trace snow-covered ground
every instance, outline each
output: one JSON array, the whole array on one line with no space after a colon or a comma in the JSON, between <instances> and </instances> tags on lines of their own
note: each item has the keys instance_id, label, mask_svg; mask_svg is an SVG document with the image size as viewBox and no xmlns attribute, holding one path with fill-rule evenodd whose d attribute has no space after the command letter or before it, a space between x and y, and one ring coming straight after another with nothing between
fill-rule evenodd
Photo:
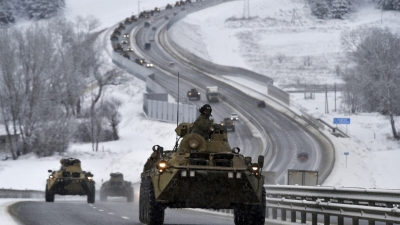
<instances>
[{"instance_id":1,"label":"snow-covered ground","mask_svg":"<svg viewBox=\"0 0 400 225\"><path fill-rule=\"evenodd\" d=\"M359 7L357 12L343 20L317 20L309 15L309 10L302 0L251 0L250 5L250 16L258 16L258 19L246 21L225 21L229 18L243 16L243 1L230 2L192 14L177 24L171 31L173 35L185 38L185 46L193 52L206 59L220 64L239 66L250 69L274 78L276 85L286 89L293 88L300 84L325 84L342 83L336 72L336 65L346 65L340 47L340 34L343 30L362 25L381 25L381 12L369 4ZM0 188L44 190L48 169L58 169L60 157L76 157L81 159L83 169L91 171L99 189L102 180L108 180L110 172L122 172L127 180L137 183L144 163L151 152L151 147L156 144L172 149L175 141L175 124L147 120L142 113L142 98L145 91L145 83L133 77L128 83L116 88L108 88L106 92L122 100L121 114L123 119L120 125L120 141L101 143L99 152L93 152L90 144L72 144L67 153L62 156L57 155L46 158L38 158L33 155L22 156L17 160L0 161ZM328 94L329 113L325 113L325 93L315 93L315 99L304 99L303 94L291 94L291 110L301 113L305 112L333 124L333 118L351 118L351 125L341 127L349 133L350 139L331 137L336 149L336 161L334 170L324 185L354 187L400 189L400 180L392 177L391 172L398 170L398 160L400 156L399 142L391 139L391 130L387 118L378 114L348 114L341 102L341 93L336 94L336 112L333 92ZM139 3L141 10L162 7L174 1L168 0L142 0L138 1L126 0L113 1L107 0L67 0L66 16L71 19L78 15L84 16L91 15L101 20L101 28L109 28L133 13L137 13ZM268 99L253 90L258 85L247 81L226 77L226 81L243 89L249 94ZM382 24L391 26L398 31L400 14L396 12L382 12ZM311 59L311 66L304 66L304 59ZM294 13L301 19L292 20ZM0 219L1 207L6 203L0 201ZM283 61L279 63L279 56L283 56ZM343 152L349 152L347 160Z\"/></svg>"}]
</instances>

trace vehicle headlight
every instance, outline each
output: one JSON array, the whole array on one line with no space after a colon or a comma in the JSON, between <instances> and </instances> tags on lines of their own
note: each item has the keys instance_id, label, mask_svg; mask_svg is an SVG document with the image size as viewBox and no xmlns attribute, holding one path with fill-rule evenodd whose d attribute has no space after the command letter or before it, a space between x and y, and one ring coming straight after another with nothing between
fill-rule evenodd
<instances>
[{"instance_id":1,"label":"vehicle headlight","mask_svg":"<svg viewBox=\"0 0 400 225\"><path fill-rule=\"evenodd\" d=\"M89 177L91 176L87 177L89 181L92 181L93 177Z\"/></svg>"},{"instance_id":2,"label":"vehicle headlight","mask_svg":"<svg viewBox=\"0 0 400 225\"><path fill-rule=\"evenodd\" d=\"M252 170L255 172L258 171L258 166L252 166Z\"/></svg>"},{"instance_id":3,"label":"vehicle headlight","mask_svg":"<svg viewBox=\"0 0 400 225\"><path fill-rule=\"evenodd\" d=\"M191 93L188 94L191 95Z\"/></svg>"},{"instance_id":4,"label":"vehicle headlight","mask_svg":"<svg viewBox=\"0 0 400 225\"><path fill-rule=\"evenodd\" d=\"M50 174L49 179L52 180L53 178L52 174L51 176Z\"/></svg>"},{"instance_id":5,"label":"vehicle headlight","mask_svg":"<svg viewBox=\"0 0 400 225\"><path fill-rule=\"evenodd\" d=\"M224 126L224 123L221 123L221 126Z\"/></svg>"},{"instance_id":6,"label":"vehicle headlight","mask_svg":"<svg viewBox=\"0 0 400 225\"><path fill-rule=\"evenodd\" d=\"M166 162L163 160L161 160L158 164L158 169L160 173L164 172L164 171L168 166L167 162Z\"/></svg>"}]
</instances>

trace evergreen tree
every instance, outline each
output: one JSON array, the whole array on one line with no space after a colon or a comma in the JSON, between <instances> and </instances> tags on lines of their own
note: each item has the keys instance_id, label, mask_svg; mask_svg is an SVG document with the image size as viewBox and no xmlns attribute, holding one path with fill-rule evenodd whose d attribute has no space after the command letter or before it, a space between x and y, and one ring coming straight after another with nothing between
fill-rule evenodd
<instances>
[{"instance_id":1,"label":"evergreen tree","mask_svg":"<svg viewBox=\"0 0 400 225\"><path fill-rule=\"evenodd\" d=\"M332 5L331 12L333 17L336 18L340 19L344 17L343 16L349 12L349 5L347 1L348 0L334 0L332 1Z\"/></svg>"}]
</instances>

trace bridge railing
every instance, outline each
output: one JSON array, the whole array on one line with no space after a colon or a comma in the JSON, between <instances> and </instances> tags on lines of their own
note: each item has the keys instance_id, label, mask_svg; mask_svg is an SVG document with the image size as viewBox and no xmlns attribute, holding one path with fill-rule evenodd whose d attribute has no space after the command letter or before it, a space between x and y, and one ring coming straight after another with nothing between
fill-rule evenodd
<instances>
[{"instance_id":1,"label":"bridge railing","mask_svg":"<svg viewBox=\"0 0 400 225\"><path fill-rule=\"evenodd\" d=\"M344 219L347 218L351 220L351 224L358 225L360 220L367 220L369 225L378 222L383 222L387 224L400 224L400 211L398 207L400 204L400 190L373 189L340 187L307 186L281 185L265 185L267 196L267 209L266 218L276 220L295 222L299 220L302 224L307 222L307 214L311 214L311 220L312 224L318 224L318 215L323 215L323 224L327 225L331 224L331 217L337 217L337 225L344 225Z\"/></svg>"},{"instance_id":2,"label":"bridge railing","mask_svg":"<svg viewBox=\"0 0 400 225\"><path fill-rule=\"evenodd\" d=\"M5 189L0 189L0 198L43 198L44 200L44 193L43 191L29 190L23 190Z\"/></svg>"}]
</instances>

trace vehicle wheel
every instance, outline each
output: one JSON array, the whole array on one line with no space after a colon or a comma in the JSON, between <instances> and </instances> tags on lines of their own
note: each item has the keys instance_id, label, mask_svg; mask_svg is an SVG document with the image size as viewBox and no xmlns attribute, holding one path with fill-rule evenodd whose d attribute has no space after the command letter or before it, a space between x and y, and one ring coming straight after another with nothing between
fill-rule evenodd
<instances>
[{"instance_id":1,"label":"vehicle wheel","mask_svg":"<svg viewBox=\"0 0 400 225\"><path fill-rule=\"evenodd\" d=\"M54 202L55 194L49 191L46 183L45 192L45 201L48 202Z\"/></svg>"},{"instance_id":2,"label":"vehicle wheel","mask_svg":"<svg viewBox=\"0 0 400 225\"><path fill-rule=\"evenodd\" d=\"M107 201L107 196L105 192L101 192L100 195L100 201Z\"/></svg>"},{"instance_id":3,"label":"vehicle wheel","mask_svg":"<svg viewBox=\"0 0 400 225\"><path fill-rule=\"evenodd\" d=\"M127 202L133 202L134 197L134 193L132 188L131 191L130 189L127 195Z\"/></svg>"},{"instance_id":4,"label":"vehicle wheel","mask_svg":"<svg viewBox=\"0 0 400 225\"><path fill-rule=\"evenodd\" d=\"M147 207L145 217L147 217L147 224L150 225L160 225L164 224L164 216L165 212L164 208L160 203L156 202L156 199L154 193L154 188L153 184L150 179L146 181L146 193Z\"/></svg>"},{"instance_id":5,"label":"vehicle wheel","mask_svg":"<svg viewBox=\"0 0 400 225\"><path fill-rule=\"evenodd\" d=\"M251 210L250 215L249 224L256 225L263 225L265 222L266 203L266 195L265 188L263 188L262 193L262 200L260 205L255 205L251 206Z\"/></svg>"},{"instance_id":6,"label":"vehicle wheel","mask_svg":"<svg viewBox=\"0 0 400 225\"><path fill-rule=\"evenodd\" d=\"M232 131L235 131L235 128L232 128Z\"/></svg>"},{"instance_id":7,"label":"vehicle wheel","mask_svg":"<svg viewBox=\"0 0 400 225\"><path fill-rule=\"evenodd\" d=\"M89 188L87 195L87 203L95 203L95 188L94 184L91 185L93 186Z\"/></svg>"},{"instance_id":8,"label":"vehicle wheel","mask_svg":"<svg viewBox=\"0 0 400 225\"><path fill-rule=\"evenodd\" d=\"M235 225L249 225L250 219L249 221L250 210L250 206L245 205L241 204L239 205L237 205L234 209L234 221Z\"/></svg>"},{"instance_id":9,"label":"vehicle wheel","mask_svg":"<svg viewBox=\"0 0 400 225\"><path fill-rule=\"evenodd\" d=\"M198 100L202 99L200 98L202 97L198 96Z\"/></svg>"},{"instance_id":10,"label":"vehicle wheel","mask_svg":"<svg viewBox=\"0 0 400 225\"><path fill-rule=\"evenodd\" d=\"M142 181L140 185L139 203L139 221L144 224L148 223L147 222L146 211L145 209L147 208L146 203L148 202L146 198L145 191L146 189L145 184L145 180L142 179Z\"/></svg>"}]
</instances>

